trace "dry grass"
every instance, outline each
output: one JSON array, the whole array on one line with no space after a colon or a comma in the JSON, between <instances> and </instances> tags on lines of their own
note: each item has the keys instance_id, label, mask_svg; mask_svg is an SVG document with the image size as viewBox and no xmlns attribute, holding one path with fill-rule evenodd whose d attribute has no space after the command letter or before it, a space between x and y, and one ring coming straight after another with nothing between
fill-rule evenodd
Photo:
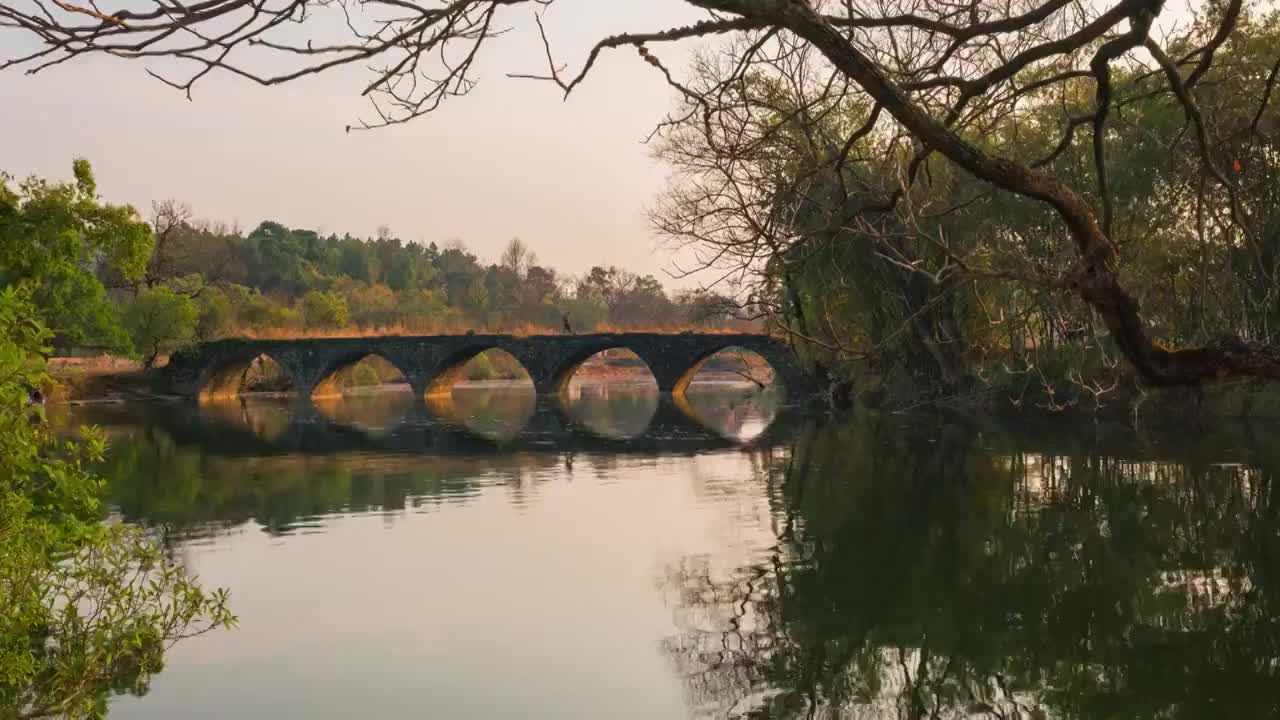
<instances>
[{"instance_id":1,"label":"dry grass","mask_svg":"<svg viewBox=\"0 0 1280 720\"><path fill-rule=\"evenodd\" d=\"M90 357L59 357L51 358L48 363L48 368L50 375L56 378L76 376L115 374L138 371L142 369L142 363L130 359L107 355L101 355Z\"/></svg>"},{"instance_id":2,"label":"dry grass","mask_svg":"<svg viewBox=\"0 0 1280 720\"><path fill-rule=\"evenodd\" d=\"M280 339L374 337L399 337L429 335L462 335L472 331L478 334L501 334L518 336L547 335L562 334L562 329L530 324L486 328L453 324L416 326L394 325L373 327L361 326L348 326L330 329L287 327L259 328L238 328L231 331L230 336L257 339ZM759 329L743 328L702 328L685 325L665 326L618 327L606 325L595 329L590 333L671 333L691 332L703 334L733 334L759 332Z\"/></svg>"},{"instance_id":3,"label":"dry grass","mask_svg":"<svg viewBox=\"0 0 1280 720\"><path fill-rule=\"evenodd\" d=\"M443 326L410 327L403 325L391 325L374 327L356 326L345 326L341 328L316 328L282 327L258 328L249 327L235 328L229 332L229 336L256 339L282 339L372 337L395 337L442 334L465 334L465 329Z\"/></svg>"},{"instance_id":4,"label":"dry grass","mask_svg":"<svg viewBox=\"0 0 1280 720\"><path fill-rule=\"evenodd\" d=\"M69 357L51 358L47 364L51 382L44 388L47 399L53 403L69 401L121 398L155 397L151 394L151 380L142 370L142 363L130 359L104 355L89 357Z\"/></svg>"}]
</instances>

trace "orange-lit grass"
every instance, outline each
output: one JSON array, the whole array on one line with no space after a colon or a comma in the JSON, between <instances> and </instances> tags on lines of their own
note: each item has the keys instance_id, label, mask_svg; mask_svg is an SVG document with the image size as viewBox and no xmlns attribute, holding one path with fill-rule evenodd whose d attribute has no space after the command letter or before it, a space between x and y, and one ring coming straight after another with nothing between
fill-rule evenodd
<instances>
[{"instance_id":1,"label":"orange-lit grass","mask_svg":"<svg viewBox=\"0 0 1280 720\"><path fill-rule=\"evenodd\" d=\"M142 363L131 359L108 355L99 355L88 357L58 357L50 358L48 365L49 373L56 377L75 375L91 375L114 374L142 370Z\"/></svg>"},{"instance_id":2,"label":"orange-lit grass","mask_svg":"<svg viewBox=\"0 0 1280 720\"><path fill-rule=\"evenodd\" d=\"M530 324L523 324L491 328L468 326L460 324L420 325L411 326L397 324L373 327L352 325L339 328L303 328L299 327L237 328L231 331L230 336L258 339L344 338L353 337L398 337L432 335L462 335L472 331L476 334L498 334L522 336L563 334L563 329ZM605 325L589 331L593 333L671 333L690 332L704 334L733 334L754 332L748 328L703 328L686 325L623 327Z\"/></svg>"}]
</instances>

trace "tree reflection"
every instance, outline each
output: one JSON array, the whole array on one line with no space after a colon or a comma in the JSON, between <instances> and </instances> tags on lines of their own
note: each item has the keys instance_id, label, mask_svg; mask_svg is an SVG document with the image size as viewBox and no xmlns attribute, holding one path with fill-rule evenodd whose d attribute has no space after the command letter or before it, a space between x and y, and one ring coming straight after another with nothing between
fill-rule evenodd
<instances>
[{"instance_id":1,"label":"tree reflection","mask_svg":"<svg viewBox=\"0 0 1280 720\"><path fill-rule=\"evenodd\" d=\"M787 466L766 475L778 518L778 543L769 556L745 568L717 569L706 558L688 558L664 578L680 631L665 646L686 682L691 708L708 717L1031 718L1275 717L1280 709L1280 632L1275 603L1280 587L1280 531L1272 467L1125 460L1074 447L1060 453L976 450L987 438L951 424L912 434L883 422L823 428L797 440Z\"/></svg>"},{"instance_id":2,"label":"tree reflection","mask_svg":"<svg viewBox=\"0 0 1280 720\"><path fill-rule=\"evenodd\" d=\"M489 455L480 458L440 456L425 464L415 456L362 455L338 456L295 454L268 456L218 456L197 445L180 446L165 430L154 427L117 430L112 435L112 451L100 472L107 480L112 504L126 521L172 529L174 539L204 536L253 521L270 533L287 533L314 524L317 518L339 512L402 511L438 503L464 501L477 494L476 478L496 472L516 483L519 477L518 466L552 466L560 462L556 456Z\"/></svg>"}]
</instances>

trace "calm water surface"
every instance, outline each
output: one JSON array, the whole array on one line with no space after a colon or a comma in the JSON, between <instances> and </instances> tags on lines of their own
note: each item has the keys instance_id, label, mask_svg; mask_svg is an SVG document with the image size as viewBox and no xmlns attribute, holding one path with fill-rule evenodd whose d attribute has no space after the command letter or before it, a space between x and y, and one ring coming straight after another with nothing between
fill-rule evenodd
<instances>
[{"instance_id":1,"label":"calm water surface","mask_svg":"<svg viewBox=\"0 0 1280 720\"><path fill-rule=\"evenodd\" d=\"M459 388L451 402L414 403L406 393L379 393L300 408L287 399L258 399L221 405L85 406L69 419L102 425L114 445L107 466L114 510L126 520L155 527L205 585L229 587L241 627L179 644L145 696L114 699L113 718L429 717L434 718L1267 718L1280 716L1280 451L1273 428L1229 428L1153 438L1108 428L999 428L931 418L829 418L800 414L772 395L732 386L704 386L680 407L642 387L581 387L567 408L506 387Z\"/></svg>"}]
</instances>

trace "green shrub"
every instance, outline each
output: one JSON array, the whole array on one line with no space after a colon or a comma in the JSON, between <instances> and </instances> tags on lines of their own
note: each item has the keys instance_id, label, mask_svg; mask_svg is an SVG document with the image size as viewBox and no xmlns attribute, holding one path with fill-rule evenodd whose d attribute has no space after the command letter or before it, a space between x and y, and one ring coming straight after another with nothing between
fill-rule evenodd
<instances>
[{"instance_id":1,"label":"green shrub","mask_svg":"<svg viewBox=\"0 0 1280 720\"><path fill-rule=\"evenodd\" d=\"M318 291L310 291L303 297L301 310L304 323L309 328L339 328L347 324L349 317L346 301L342 298L332 294Z\"/></svg>"},{"instance_id":2,"label":"green shrub","mask_svg":"<svg viewBox=\"0 0 1280 720\"><path fill-rule=\"evenodd\" d=\"M230 333L235 314L231 301L225 293L216 288L206 288L197 299L198 317L196 333L197 339L204 341L211 340L226 336Z\"/></svg>"},{"instance_id":3,"label":"green shrub","mask_svg":"<svg viewBox=\"0 0 1280 720\"><path fill-rule=\"evenodd\" d=\"M101 460L106 445L100 433L86 430L80 443L59 440L42 420L42 408L28 406L28 389L49 383L42 355L48 354L52 334L32 318L37 313L28 296L0 289L0 718L68 717L77 718L102 717L110 693L145 693L151 676L162 669L164 651L179 639L236 623L227 609L225 591L204 592L167 555L157 540L136 527L103 521L103 480L85 468Z\"/></svg>"},{"instance_id":4,"label":"green shrub","mask_svg":"<svg viewBox=\"0 0 1280 720\"><path fill-rule=\"evenodd\" d=\"M124 321L135 348L143 355L147 368L151 367L159 355L173 352L195 341L199 313L193 300L163 287L156 287L139 293L133 303L125 309Z\"/></svg>"},{"instance_id":5,"label":"green shrub","mask_svg":"<svg viewBox=\"0 0 1280 720\"><path fill-rule=\"evenodd\" d=\"M363 387L376 386L382 384L383 380L380 376L376 368L366 362L361 362L352 367L348 373L344 383L345 387Z\"/></svg>"},{"instance_id":6,"label":"green shrub","mask_svg":"<svg viewBox=\"0 0 1280 720\"><path fill-rule=\"evenodd\" d=\"M469 362L466 369L465 377L469 380L491 380L497 378L498 376L487 353L483 353L478 355Z\"/></svg>"}]
</instances>

